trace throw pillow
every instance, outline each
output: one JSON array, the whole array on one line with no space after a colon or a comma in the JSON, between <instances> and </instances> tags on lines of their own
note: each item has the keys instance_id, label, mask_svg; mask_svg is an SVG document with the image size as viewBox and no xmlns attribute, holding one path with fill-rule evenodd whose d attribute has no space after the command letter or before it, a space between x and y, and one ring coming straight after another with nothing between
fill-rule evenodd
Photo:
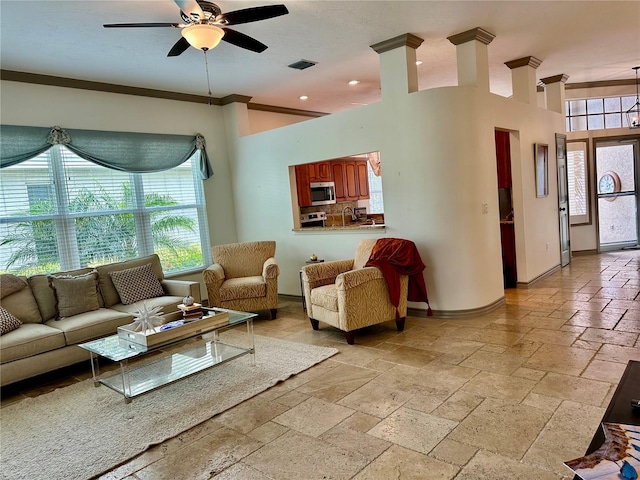
<instances>
[{"instance_id":1,"label":"throw pillow","mask_svg":"<svg viewBox=\"0 0 640 480\"><path fill-rule=\"evenodd\" d=\"M123 304L131 304L141 300L162 296L165 294L161 284L154 272L151 263L123 270L110 272L110 276Z\"/></svg>"},{"instance_id":2,"label":"throw pillow","mask_svg":"<svg viewBox=\"0 0 640 480\"><path fill-rule=\"evenodd\" d=\"M19 328L22 322L4 308L0 307L0 335L4 335L4 334L16 329Z\"/></svg>"},{"instance_id":3,"label":"throw pillow","mask_svg":"<svg viewBox=\"0 0 640 480\"><path fill-rule=\"evenodd\" d=\"M75 276L69 275L49 275L50 286L54 289L57 303L58 319L72 316L78 314L96 310L100 308L97 283L98 273L94 270L85 274Z\"/></svg>"},{"instance_id":4,"label":"throw pillow","mask_svg":"<svg viewBox=\"0 0 640 480\"><path fill-rule=\"evenodd\" d=\"M27 282L24 280L14 275L10 274L0 274L0 299L4 298L23 289L23 288L27 286Z\"/></svg>"}]
</instances>

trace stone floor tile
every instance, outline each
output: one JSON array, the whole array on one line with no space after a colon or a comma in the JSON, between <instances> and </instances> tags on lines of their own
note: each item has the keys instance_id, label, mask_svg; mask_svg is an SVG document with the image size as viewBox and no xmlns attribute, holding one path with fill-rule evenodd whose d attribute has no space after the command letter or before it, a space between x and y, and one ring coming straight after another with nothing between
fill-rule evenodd
<instances>
[{"instance_id":1,"label":"stone floor tile","mask_svg":"<svg viewBox=\"0 0 640 480\"><path fill-rule=\"evenodd\" d=\"M390 442L375 437L366 433L351 429L346 426L343 423L332 428L321 435L319 439L329 444L333 445L342 449L356 452L371 461L380 455L392 445Z\"/></svg>"},{"instance_id":2,"label":"stone floor tile","mask_svg":"<svg viewBox=\"0 0 640 480\"><path fill-rule=\"evenodd\" d=\"M274 422L309 436L316 437L343 421L346 418L353 414L354 410L313 397L310 398L287 411L273 418Z\"/></svg>"},{"instance_id":3,"label":"stone floor tile","mask_svg":"<svg viewBox=\"0 0 640 480\"><path fill-rule=\"evenodd\" d=\"M604 413L602 408L575 402L564 401L558 408L522 460L527 463L547 470L551 470L559 474L567 474L567 468L562 462L582 456L590 442L592 437L596 430Z\"/></svg>"},{"instance_id":4,"label":"stone floor tile","mask_svg":"<svg viewBox=\"0 0 640 480\"><path fill-rule=\"evenodd\" d=\"M458 468L452 465L437 460L430 457L414 451L395 445L391 447L354 477L353 480L374 480L393 479L393 478L405 480L446 480L453 479L458 472Z\"/></svg>"},{"instance_id":5,"label":"stone floor tile","mask_svg":"<svg viewBox=\"0 0 640 480\"><path fill-rule=\"evenodd\" d=\"M428 453L457 426L458 422L445 419L432 415L402 407L383 420L368 432L371 435L407 448L426 454Z\"/></svg>"},{"instance_id":6,"label":"stone floor tile","mask_svg":"<svg viewBox=\"0 0 640 480\"><path fill-rule=\"evenodd\" d=\"M367 459L358 453L340 448L314 438L296 432L290 431L246 457L242 462L272 478L280 480L324 480L328 479L337 480L349 480L368 463Z\"/></svg>"},{"instance_id":7,"label":"stone floor tile","mask_svg":"<svg viewBox=\"0 0 640 480\"><path fill-rule=\"evenodd\" d=\"M368 431L380 422L380 418L360 412L355 411L351 416L347 418L340 424L348 428L361 432L366 432Z\"/></svg>"},{"instance_id":8,"label":"stone floor tile","mask_svg":"<svg viewBox=\"0 0 640 480\"><path fill-rule=\"evenodd\" d=\"M478 448L467 445L445 438L431 451L429 455L442 461L456 465L462 466L468 463L471 458L475 455L478 450Z\"/></svg>"},{"instance_id":9,"label":"stone floor tile","mask_svg":"<svg viewBox=\"0 0 640 480\"><path fill-rule=\"evenodd\" d=\"M433 415L456 421L461 421L486 398L478 395L461 391L457 391L437 408L433 411Z\"/></svg>"},{"instance_id":10,"label":"stone floor tile","mask_svg":"<svg viewBox=\"0 0 640 480\"><path fill-rule=\"evenodd\" d=\"M481 372L462 387L463 391L476 394L485 397L497 398L512 401L516 403L522 401L535 385L535 381L503 375L486 372Z\"/></svg>"},{"instance_id":11,"label":"stone floor tile","mask_svg":"<svg viewBox=\"0 0 640 480\"><path fill-rule=\"evenodd\" d=\"M221 424L244 434L253 430L263 424L271 420L278 415L288 410L288 407L274 402L269 402L258 397L255 397L244 402L214 418Z\"/></svg>"},{"instance_id":12,"label":"stone floor tile","mask_svg":"<svg viewBox=\"0 0 640 480\"><path fill-rule=\"evenodd\" d=\"M571 346L575 348L580 348L582 349L595 351L599 350L602 345L602 343L594 342L590 342L578 339Z\"/></svg>"},{"instance_id":13,"label":"stone floor tile","mask_svg":"<svg viewBox=\"0 0 640 480\"><path fill-rule=\"evenodd\" d=\"M615 313L596 312L580 311L566 321L566 325L571 325L587 327L613 329L623 315L620 313Z\"/></svg>"},{"instance_id":14,"label":"stone floor tile","mask_svg":"<svg viewBox=\"0 0 640 480\"><path fill-rule=\"evenodd\" d=\"M554 412L563 401L562 399L548 396L536 393L529 393L521 403L527 405L547 411Z\"/></svg>"},{"instance_id":15,"label":"stone floor tile","mask_svg":"<svg viewBox=\"0 0 640 480\"><path fill-rule=\"evenodd\" d=\"M474 368L483 371L506 375L510 375L522 365L527 359L519 355L496 353L481 350L475 352L460 363L460 366Z\"/></svg>"},{"instance_id":16,"label":"stone floor tile","mask_svg":"<svg viewBox=\"0 0 640 480\"><path fill-rule=\"evenodd\" d=\"M551 344L570 346L578 337L581 334L577 332L553 330L540 328L536 328L524 336L523 341L530 341Z\"/></svg>"},{"instance_id":17,"label":"stone floor tile","mask_svg":"<svg viewBox=\"0 0 640 480\"><path fill-rule=\"evenodd\" d=\"M480 450L475 456L461 471L455 480L512 480L516 479L521 480L559 480L560 477L553 473L526 465L512 459L486 451Z\"/></svg>"},{"instance_id":18,"label":"stone floor tile","mask_svg":"<svg viewBox=\"0 0 640 480\"><path fill-rule=\"evenodd\" d=\"M526 405L516 404L502 400L488 398L460 423L447 438L453 440L497 453L516 459L521 459L534 441L540 431L551 417L552 412ZM505 432L517 432L517 435L505 435Z\"/></svg>"},{"instance_id":19,"label":"stone floor tile","mask_svg":"<svg viewBox=\"0 0 640 480\"><path fill-rule=\"evenodd\" d=\"M275 399L276 402L285 405L285 406L292 407L306 400L310 396L300 392L296 390L293 390Z\"/></svg>"},{"instance_id":20,"label":"stone floor tile","mask_svg":"<svg viewBox=\"0 0 640 480\"><path fill-rule=\"evenodd\" d=\"M451 337L469 341L480 342L501 345L513 345L519 342L523 338L524 334L522 333L496 330L467 327L462 327L450 335L453 336Z\"/></svg>"},{"instance_id":21,"label":"stone floor tile","mask_svg":"<svg viewBox=\"0 0 640 480\"><path fill-rule=\"evenodd\" d=\"M579 377L558 374L550 372L533 388L532 392L552 397L579 402L590 405L600 405L602 401L608 392L611 385L610 383Z\"/></svg>"},{"instance_id":22,"label":"stone floor tile","mask_svg":"<svg viewBox=\"0 0 640 480\"><path fill-rule=\"evenodd\" d=\"M212 480L236 480L240 479L245 480L273 480L272 477L265 475L251 467L241 462L233 465L211 479Z\"/></svg>"},{"instance_id":23,"label":"stone floor tile","mask_svg":"<svg viewBox=\"0 0 640 480\"><path fill-rule=\"evenodd\" d=\"M634 346L639 334L635 333L618 331L614 331L606 329L588 328L580 335L580 340L626 346Z\"/></svg>"},{"instance_id":24,"label":"stone floor tile","mask_svg":"<svg viewBox=\"0 0 640 480\"><path fill-rule=\"evenodd\" d=\"M356 390L374 378L379 374L375 371L370 369L350 365L342 364L335 368L321 375L315 377L310 381L297 388L297 391L309 395L328 401L336 401Z\"/></svg>"},{"instance_id":25,"label":"stone floor tile","mask_svg":"<svg viewBox=\"0 0 640 480\"><path fill-rule=\"evenodd\" d=\"M441 355L441 352L435 352L430 350L430 346L426 346L424 348L416 348L404 346L400 346L400 347L390 352L384 356L384 360L395 363L417 367L421 367L426 365Z\"/></svg>"},{"instance_id":26,"label":"stone floor tile","mask_svg":"<svg viewBox=\"0 0 640 480\"><path fill-rule=\"evenodd\" d=\"M581 375L581 377L597 380L614 384L618 383L627 365L620 363L603 361L599 360L592 360L592 361L587 368Z\"/></svg>"},{"instance_id":27,"label":"stone floor tile","mask_svg":"<svg viewBox=\"0 0 640 480\"><path fill-rule=\"evenodd\" d=\"M268 443L274 440L288 431L288 428L276 423L270 421L253 430L246 435L257 440L263 443Z\"/></svg>"},{"instance_id":28,"label":"stone floor tile","mask_svg":"<svg viewBox=\"0 0 640 480\"><path fill-rule=\"evenodd\" d=\"M434 352L448 354L454 353L459 354L463 354L465 357L473 353L483 347L484 343L477 341L459 339L448 336L444 336L437 339L436 341L429 345L428 350ZM456 331L460 329L457 327Z\"/></svg>"},{"instance_id":29,"label":"stone floor tile","mask_svg":"<svg viewBox=\"0 0 640 480\"><path fill-rule=\"evenodd\" d=\"M628 319L625 317L622 318L616 326L614 330L617 331L637 333L640 333L640 319Z\"/></svg>"},{"instance_id":30,"label":"stone floor tile","mask_svg":"<svg viewBox=\"0 0 640 480\"><path fill-rule=\"evenodd\" d=\"M538 381L545 376L545 372L528 368L520 367L510 375L516 377L531 380Z\"/></svg>"},{"instance_id":31,"label":"stone floor tile","mask_svg":"<svg viewBox=\"0 0 640 480\"><path fill-rule=\"evenodd\" d=\"M478 351L486 352L499 353L503 353L505 352L507 347L503 345L500 345L486 344Z\"/></svg>"},{"instance_id":32,"label":"stone floor tile","mask_svg":"<svg viewBox=\"0 0 640 480\"><path fill-rule=\"evenodd\" d=\"M394 386L377 380L370 382L341 399L337 403L342 406L381 418L383 418L395 411L414 396L415 391L407 391L399 390Z\"/></svg>"},{"instance_id":33,"label":"stone floor tile","mask_svg":"<svg viewBox=\"0 0 640 480\"><path fill-rule=\"evenodd\" d=\"M540 370L567 374L577 376L584 370L595 353L593 351L564 346L544 344L531 356L523 366L529 368Z\"/></svg>"},{"instance_id":34,"label":"stone floor tile","mask_svg":"<svg viewBox=\"0 0 640 480\"><path fill-rule=\"evenodd\" d=\"M135 477L141 480L172 480L176 478L185 478L197 480L204 480L216 475L258 449L264 445L258 441L227 428L222 428L162 458L135 473Z\"/></svg>"},{"instance_id":35,"label":"stone floor tile","mask_svg":"<svg viewBox=\"0 0 640 480\"><path fill-rule=\"evenodd\" d=\"M627 364L629 360L640 361L640 350L636 347L629 347L614 345L610 345L604 344L597 353L595 357L596 360L616 362Z\"/></svg>"}]
</instances>

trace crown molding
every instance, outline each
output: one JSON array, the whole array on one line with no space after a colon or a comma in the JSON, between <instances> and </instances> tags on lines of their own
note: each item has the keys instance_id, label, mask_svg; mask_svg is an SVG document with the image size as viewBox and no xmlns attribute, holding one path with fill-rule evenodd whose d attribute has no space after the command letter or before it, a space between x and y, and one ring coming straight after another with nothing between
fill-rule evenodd
<instances>
[{"instance_id":1,"label":"crown molding","mask_svg":"<svg viewBox=\"0 0 640 480\"><path fill-rule=\"evenodd\" d=\"M0 70L0 80L14 81L18 82L61 87L104 92L148 97L182 101L205 104L222 105L222 101L218 98L160 90L136 87L62 77L7 70Z\"/></svg>"},{"instance_id":2,"label":"crown molding","mask_svg":"<svg viewBox=\"0 0 640 480\"><path fill-rule=\"evenodd\" d=\"M407 46L416 50L423 42L425 40L410 33L407 33L381 42L380 42L370 46L375 52L379 54L401 47Z\"/></svg>"},{"instance_id":3,"label":"crown molding","mask_svg":"<svg viewBox=\"0 0 640 480\"><path fill-rule=\"evenodd\" d=\"M536 70L541 64L543 61L533 56L528 56L522 58L506 62L504 63L508 68L513 69L518 68L524 66L528 66L532 67Z\"/></svg>"},{"instance_id":4,"label":"crown molding","mask_svg":"<svg viewBox=\"0 0 640 480\"><path fill-rule=\"evenodd\" d=\"M457 46L471 41L476 40L486 45L488 45L492 42L495 37L495 35L477 26L476 28L460 33L447 37L448 40L453 44Z\"/></svg>"},{"instance_id":5,"label":"crown molding","mask_svg":"<svg viewBox=\"0 0 640 480\"><path fill-rule=\"evenodd\" d=\"M293 115L310 117L315 118L321 117L329 115L328 113L313 111L283 107L252 103L248 103L246 107L250 110L263 111L274 113L286 114Z\"/></svg>"},{"instance_id":6,"label":"crown molding","mask_svg":"<svg viewBox=\"0 0 640 480\"><path fill-rule=\"evenodd\" d=\"M565 74L560 74L558 75L542 78L539 81L545 85L548 85L554 83L560 82L564 83L568 80L569 76Z\"/></svg>"},{"instance_id":7,"label":"crown molding","mask_svg":"<svg viewBox=\"0 0 640 480\"><path fill-rule=\"evenodd\" d=\"M252 98L253 97L242 95L236 94L233 94L226 96L221 99L221 105L227 105L233 103L243 103L248 104Z\"/></svg>"}]
</instances>

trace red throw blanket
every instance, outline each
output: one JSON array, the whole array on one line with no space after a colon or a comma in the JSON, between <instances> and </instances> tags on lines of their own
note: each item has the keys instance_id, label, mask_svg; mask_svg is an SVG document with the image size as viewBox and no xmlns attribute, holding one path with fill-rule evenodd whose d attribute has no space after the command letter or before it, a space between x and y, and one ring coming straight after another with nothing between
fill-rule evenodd
<instances>
[{"instance_id":1,"label":"red throw blanket","mask_svg":"<svg viewBox=\"0 0 640 480\"><path fill-rule=\"evenodd\" d=\"M400 275L409 275L408 292L408 301L426 302L428 307L427 315L432 316L432 311L429 305L426 287L422 273L425 268L415 244L409 240L394 238L381 238L376 241L365 267L372 266L380 269L387 283L391 303L396 307L396 319L399 319L398 307L400 298Z\"/></svg>"}]
</instances>

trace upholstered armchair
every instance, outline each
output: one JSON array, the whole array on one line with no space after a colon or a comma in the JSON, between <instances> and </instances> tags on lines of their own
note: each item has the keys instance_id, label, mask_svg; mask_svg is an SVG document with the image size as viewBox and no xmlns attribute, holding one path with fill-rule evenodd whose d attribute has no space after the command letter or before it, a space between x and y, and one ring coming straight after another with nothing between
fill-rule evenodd
<instances>
[{"instance_id":1,"label":"upholstered armchair","mask_svg":"<svg viewBox=\"0 0 640 480\"><path fill-rule=\"evenodd\" d=\"M354 330L388 321L396 321L397 331L403 331L407 308L408 276L400 275L400 293L398 309L391 303L387 284L380 269L373 267L364 267L376 242L375 238L360 241L353 259L333 261L307 265L302 268L302 278L307 314L314 330L318 330L320 321L344 331L348 344L354 344Z\"/></svg>"},{"instance_id":2,"label":"upholstered armchair","mask_svg":"<svg viewBox=\"0 0 640 480\"><path fill-rule=\"evenodd\" d=\"M278 297L277 278L280 272L275 257L276 241L259 241L254 242L220 245L214 246L211 250L214 264L204 270L203 275L208 295L209 306L252 312L269 309L272 319L276 319Z\"/></svg>"}]
</instances>

